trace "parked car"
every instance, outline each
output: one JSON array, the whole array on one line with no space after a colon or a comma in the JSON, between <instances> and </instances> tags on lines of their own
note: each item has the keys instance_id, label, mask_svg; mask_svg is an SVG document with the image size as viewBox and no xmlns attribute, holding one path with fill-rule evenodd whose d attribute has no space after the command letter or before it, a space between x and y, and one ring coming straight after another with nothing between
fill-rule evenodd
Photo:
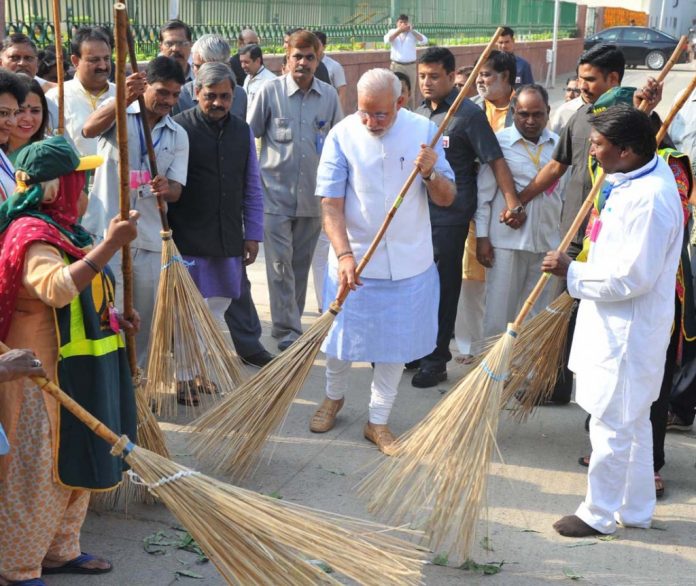
<instances>
[{"instance_id":1,"label":"parked car","mask_svg":"<svg viewBox=\"0 0 696 586\"><path fill-rule=\"evenodd\" d=\"M645 65L649 68L655 70L661 70L678 44L678 39L658 30L652 28L635 26L626 26L608 28L584 40L584 49L586 50L597 44L603 43L616 45L624 54L627 66ZM687 53L683 52L678 62L687 62Z\"/></svg>"}]
</instances>

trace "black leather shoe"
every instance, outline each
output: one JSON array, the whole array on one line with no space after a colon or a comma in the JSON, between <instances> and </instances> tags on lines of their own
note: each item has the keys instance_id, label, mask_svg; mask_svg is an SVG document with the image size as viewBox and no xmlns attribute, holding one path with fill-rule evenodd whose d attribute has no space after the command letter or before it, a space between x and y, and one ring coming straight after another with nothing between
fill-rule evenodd
<instances>
[{"instance_id":1,"label":"black leather shoe","mask_svg":"<svg viewBox=\"0 0 696 586\"><path fill-rule=\"evenodd\" d=\"M275 355L272 354L265 349L246 357L241 357L242 362L248 365L258 367L260 368L266 365L274 359Z\"/></svg>"},{"instance_id":2,"label":"black leather shoe","mask_svg":"<svg viewBox=\"0 0 696 586\"><path fill-rule=\"evenodd\" d=\"M420 366L421 359L417 359L415 360L407 363L406 362L404 367L406 371L410 370L415 370L419 368Z\"/></svg>"},{"instance_id":3,"label":"black leather shoe","mask_svg":"<svg viewBox=\"0 0 696 586\"><path fill-rule=\"evenodd\" d=\"M447 374L446 370L440 371L431 371L423 369L421 369L412 377L412 386L419 388L427 388L435 386L440 382L447 380Z\"/></svg>"}]
</instances>

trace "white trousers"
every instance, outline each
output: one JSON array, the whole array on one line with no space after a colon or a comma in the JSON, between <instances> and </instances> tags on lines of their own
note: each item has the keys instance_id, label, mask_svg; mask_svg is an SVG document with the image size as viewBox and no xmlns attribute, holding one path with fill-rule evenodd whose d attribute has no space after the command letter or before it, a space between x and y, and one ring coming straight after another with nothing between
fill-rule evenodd
<instances>
[{"instance_id":1,"label":"white trousers","mask_svg":"<svg viewBox=\"0 0 696 586\"><path fill-rule=\"evenodd\" d=\"M398 385L403 372L403 363L375 363L371 388L371 398L369 406L369 422L375 424L386 424L398 391ZM348 387L348 375L352 362L332 357L326 356L326 394L329 399L338 400L344 397Z\"/></svg>"},{"instance_id":2,"label":"white trousers","mask_svg":"<svg viewBox=\"0 0 696 586\"><path fill-rule=\"evenodd\" d=\"M590 422L590 436L592 451L588 473L588 486L585 500L574 513L586 523L602 533L609 534L615 531L617 521L626 526L646 528L650 526L656 503L653 463L652 440L652 429L649 417L650 413L649 407L639 418L616 429L593 416Z\"/></svg>"},{"instance_id":3,"label":"white trousers","mask_svg":"<svg viewBox=\"0 0 696 586\"><path fill-rule=\"evenodd\" d=\"M455 339L459 353L465 355L477 353L476 344L483 336L483 321L486 302L486 282L464 279L462 282L455 323Z\"/></svg>"},{"instance_id":4,"label":"white trousers","mask_svg":"<svg viewBox=\"0 0 696 586\"><path fill-rule=\"evenodd\" d=\"M483 326L483 334L485 338L497 335L505 331L509 322L513 321L525 300L531 292L541 275L541 263L546 253L539 253L501 248L496 248L493 267L486 270L486 299ZM552 284L547 284L528 317L532 317L547 306L552 299L553 289Z\"/></svg>"},{"instance_id":5,"label":"white trousers","mask_svg":"<svg viewBox=\"0 0 696 586\"><path fill-rule=\"evenodd\" d=\"M319 236L312 260L311 264L314 287L318 310L322 312L324 281L328 264L328 257L330 246L330 242L323 228Z\"/></svg>"}]
</instances>

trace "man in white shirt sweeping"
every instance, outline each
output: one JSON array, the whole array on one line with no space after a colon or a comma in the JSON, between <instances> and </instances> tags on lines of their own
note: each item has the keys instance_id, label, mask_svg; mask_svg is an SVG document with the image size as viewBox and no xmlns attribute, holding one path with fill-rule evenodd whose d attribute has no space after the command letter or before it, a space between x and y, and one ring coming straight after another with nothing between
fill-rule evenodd
<instances>
[{"instance_id":1,"label":"man in white shirt sweeping","mask_svg":"<svg viewBox=\"0 0 696 586\"><path fill-rule=\"evenodd\" d=\"M548 252L541 269L567 279L568 294L580 300L569 365L576 376L576 399L578 404L591 414L590 433L592 448L586 496L574 515L565 516L554 524L555 530L563 536L576 537L614 533L617 521L626 526L645 528L650 526L656 500L653 472L652 432L649 418L651 404L658 397L663 376L664 360L674 316L674 288L683 235L683 212L674 177L668 165L657 154L654 130L648 116L622 103L593 116L591 120L591 153L608 175L598 202L603 204L589 236L590 246L587 262L572 261L565 253Z\"/></svg>"}]
</instances>

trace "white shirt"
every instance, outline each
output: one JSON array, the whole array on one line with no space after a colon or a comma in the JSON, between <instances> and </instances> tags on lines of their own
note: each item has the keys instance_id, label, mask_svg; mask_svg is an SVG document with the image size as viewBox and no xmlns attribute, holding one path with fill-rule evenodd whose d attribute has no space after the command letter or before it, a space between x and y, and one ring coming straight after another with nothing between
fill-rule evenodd
<instances>
[{"instance_id":1,"label":"white shirt","mask_svg":"<svg viewBox=\"0 0 696 586\"><path fill-rule=\"evenodd\" d=\"M328 70L331 83L336 90L348 84L347 83L343 66L337 61L325 54L322 59L322 61Z\"/></svg>"},{"instance_id":2,"label":"white shirt","mask_svg":"<svg viewBox=\"0 0 696 586\"><path fill-rule=\"evenodd\" d=\"M85 138L82 134L82 129L88 117L109 98L115 98L116 92L114 84L109 82L107 90L98 96L94 96L83 87L76 77L64 83L64 101L65 135L81 155L93 155L97 153L97 138ZM58 88L54 87L46 93L47 100L58 106ZM57 128L57 120L51 122L52 128Z\"/></svg>"},{"instance_id":3,"label":"white shirt","mask_svg":"<svg viewBox=\"0 0 696 586\"><path fill-rule=\"evenodd\" d=\"M357 113L346 118L328 132L318 169L316 193L318 197L345 198L345 214L346 228L350 245L358 261L363 257L394 201L411 172L421 144L429 144L438 128L425 117L400 109L394 124L382 137L374 136L368 132ZM417 175L387 231L362 275L367 278L399 280L422 274L433 262L433 249L426 188L421 176ZM441 139L435 147L438 158L435 168L438 173L453 181L454 174L446 159ZM329 270L337 270L336 252L332 248L329 258Z\"/></svg>"},{"instance_id":4,"label":"white shirt","mask_svg":"<svg viewBox=\"0 0 696 586\"><path fill-rule=\"evenodd\" d=\"M416 60L416 49L417 45L426 45L428 41L426 37L420 33L422 40L417 40L414 31L399 34L392 42L388 39L398 30L394 28L388 31L384 37L384 43L391 45L390 56L391 61L395 61L401 63L414 63Z\"/></svg>"},{"instance_id":5,"label":"white shirt","mask_svg":"<svg viewBox=\"0 0 696 586\"><path fill-rule=\"evenodd\" d=\"M119 174L118 170L119 154L115 123L98 138L98 154L104 157L104 163L96 169L93 186L82 222L83 226L100 240L104 237L110 221L119 212ZM189 140L187 132L168 115L161 118L151 131L159 174L182 185L186 184L188 168ZM130 246L156 252L161 251L162 241L160 234L161 222L156 199L148 186L130 189L130 207L140 212L138 223L138 235ZM128 156L130 171L149 170L145 140L141 126L138 101L127 107ZM108 99L105 105L113 101Z\"/></svg>"},{"instance_id":6,"label":"white shirt","mask_svg":"<svg viewBox=\"0 0 696 586\"><path fill-rule=\"evenodd\" d=\"M527 219L520 229L512 229L499 221L499 214L508 207L503 195L498 187L492 170L488 164L482 166L477 179L478 203L475 219L477 237L489 237L494 248L501 248L539 253L556 248L560 241L560 220L562 205L560 190L558 181L545 192L537 196L526 205ZM536 144L523 137L514 125L499 131L496 135L506 162L512 174L517 192L521 191L534 178L538 171L551 159L559 136L545 128ZM538 154L539 159L536 164L532 158Z\"/></svg>"},{"instance_id":7,"label":"white shirt","mask_svg":"<svg viewBox=\"0 0 696 586\"><path fill-rule=\"evenodd\" d=\"M576 401L590 414L611 425L626 425L647 411L658 396L663 376L665 356L674 314L675 282L683 235L683 213L673 174L662 158L655 156L647 165L629 173L608 174L607 181L615 185L599 218L601 226L595 240L591 245L587 262L571 262L567 276L568 293L581 300L568 367L577 374ZM655 170L645 176L637 177L654 166Z\"/></svg>"},{"instance_id":8,"label":"white shirt","mask_svg":"<svg viewBox=\"0 0 696 586\"><path fill-rule=\"evenodd\" d=\"M251 105L254 97L260 88L268 81L276 78L277 76L263 65L261 67L254 76L247 75L244 81L243 88L247 94L247 113L251 109Z\"/></svg>"},{"instance_id":9,"label":"white shirt","mask_svg":"<svg viewBox=\"0 0 696 586\"><path fill-rule=\"evenodd\" d=\"M0 149L0 202L4 201L14 193L16 185L15 176L15 170L12 163L9 160L2 149Z\"/></svg>"},{"instance_id":10,"label":"white shirt","mask_svg":"<svg viewBox=\"0 0 696 586\"><path fill-rule=\"evenodd\" d=\"M553 132L560 135L560 133L575 112L581 108L585 103L580 96L579 96L560 105L551 116L548 128Z\"/></svg>"},{"instance_id":11,"label":"white shirt","mask_svg":"<svg viewBox=\"0 0 696 586\"><path fill-rule=\"evenodd\" d=\"M696 165L696 90L694 90L681 109L676 115L669 129L669 133L678 150L689 156L692 166ZM675 101L679 99L680 95L678 95Z\"/></svg>"}]
</instances>

